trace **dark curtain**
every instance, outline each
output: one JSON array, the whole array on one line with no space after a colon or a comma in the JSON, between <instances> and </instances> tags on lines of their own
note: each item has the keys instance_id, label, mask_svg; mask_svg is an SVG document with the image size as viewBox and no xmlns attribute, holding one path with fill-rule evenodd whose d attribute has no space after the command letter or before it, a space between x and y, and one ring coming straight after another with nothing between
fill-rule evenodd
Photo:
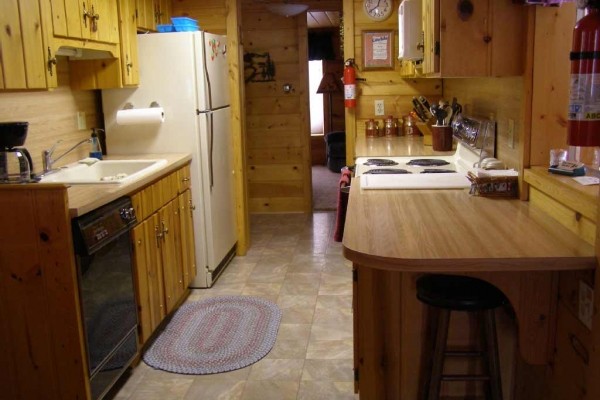
<instances>
[{"instance_id":1,"label":"dark curtain","mask_svg":"<svg viewBox=\"0 0 600 400\"><path fill-rule=\"evenodd\" d=\"M309 61L316 60L335 60L335 55L332 38L332 32L308 32L308 53Z\"/></svg>"}]
</instances>

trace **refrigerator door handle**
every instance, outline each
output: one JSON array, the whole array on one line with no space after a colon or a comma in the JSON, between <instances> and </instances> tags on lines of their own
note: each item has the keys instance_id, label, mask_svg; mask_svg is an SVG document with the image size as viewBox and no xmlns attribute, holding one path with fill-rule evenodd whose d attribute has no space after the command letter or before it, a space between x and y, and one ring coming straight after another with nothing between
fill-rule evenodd
<instances>
[{"instance_id":1,"label":"refrigerator door handle","mask_svg":"<svg viewBox=\"0 0 600 400\"><path fill-rule=\"evenodd\" d=\"M209 170L210 182L210 186L211 192L214 185L213 166L213 147L214 129L213 118L213 114L211 111L210 116L210 128L209 133L210 131L209 138Z\"/></svg>"}]
</instances>

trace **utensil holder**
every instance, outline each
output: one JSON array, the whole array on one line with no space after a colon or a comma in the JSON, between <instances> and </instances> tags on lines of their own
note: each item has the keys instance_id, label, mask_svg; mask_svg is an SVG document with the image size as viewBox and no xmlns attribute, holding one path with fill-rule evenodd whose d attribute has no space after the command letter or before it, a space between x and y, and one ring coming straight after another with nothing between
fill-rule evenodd
<instances>
[{"instance_id":1,"label":"utensil holder","mask_svg":"<svg viewBox=\"0 0 600 400\"><path fill-rule=\"evenodd\" d=\"M452 129L450 126L445 126L431 125L432 137L432 145L434 151L451 151L453 146L453 142Z\"/></svg>"}]
</instances>

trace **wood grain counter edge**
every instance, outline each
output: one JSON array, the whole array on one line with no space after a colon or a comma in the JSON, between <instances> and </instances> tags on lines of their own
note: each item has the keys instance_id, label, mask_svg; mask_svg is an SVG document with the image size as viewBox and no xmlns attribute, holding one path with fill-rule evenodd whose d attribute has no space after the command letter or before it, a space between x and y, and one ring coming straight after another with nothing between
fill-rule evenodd
<instances>
[{"instance_id":1,"label":"wood grain counter edge","mask_svg":"<svg viewBox=\"0 0 600 400\"><path fill-rule=\"evenodd\" d=\"M52 190L58 187L67 187L69 214L71 218L77 217L104 205L123 196L130 195L182 167L189 163L192 159L191 154L177 153L175 154L154 154L108 156L104 159L163 159L167 160L167 164L160 169L129 183L121 184L91 184L71 185L52 183L14 184L0 185L0 190Z\"/></svg>"}]
</instances>

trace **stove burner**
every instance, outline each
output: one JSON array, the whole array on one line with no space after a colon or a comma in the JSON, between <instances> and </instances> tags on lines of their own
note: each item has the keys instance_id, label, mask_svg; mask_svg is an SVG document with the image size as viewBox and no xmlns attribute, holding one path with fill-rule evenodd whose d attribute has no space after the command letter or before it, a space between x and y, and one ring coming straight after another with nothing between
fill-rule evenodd
<instances>
[{"instance_id":1,"label":"stove burner","mask_svg":"<svg viewBox=\"0 0 600 400\"><path fill-rule=\"evenodd\" d=\"M426 168L420 173L456 173L456 171L455 170L447 169L440 169Z\"/></svg>"},{"instance_id":2,"label":"stove burner","mask_svg":"<svg viewBox=\"0 0 600 400\"><path fill-rule=\"evenodd\" d=\"M412 173L404 169L383 168L375 168L377 169L372 169L364 172L364 174L410 174Z\"/></svg>"},{"instance_id":3,"label":"stove burner","mask_svg":"<svg viewBox=\"0 0 600 400\"><path fill-rule=\"evenodd\" d=\"M407 165L424 166L440 166L449 165L450 163L446 161L439 159L415 159L411 160L406 163Z\"/></svg>"},{"instance_id":4,"label":"stove burner","mask_svg":"<svg viewBox=\"0 0 600 400\"><path fill-rule=\"evenodd\" d=\"M398 165L398 163L392 160L388 159L383 159L374 158L370 159L366 159L368 160L363 164L366 165L383 166L387 166Z\"/></svg>"}]
</instances>

